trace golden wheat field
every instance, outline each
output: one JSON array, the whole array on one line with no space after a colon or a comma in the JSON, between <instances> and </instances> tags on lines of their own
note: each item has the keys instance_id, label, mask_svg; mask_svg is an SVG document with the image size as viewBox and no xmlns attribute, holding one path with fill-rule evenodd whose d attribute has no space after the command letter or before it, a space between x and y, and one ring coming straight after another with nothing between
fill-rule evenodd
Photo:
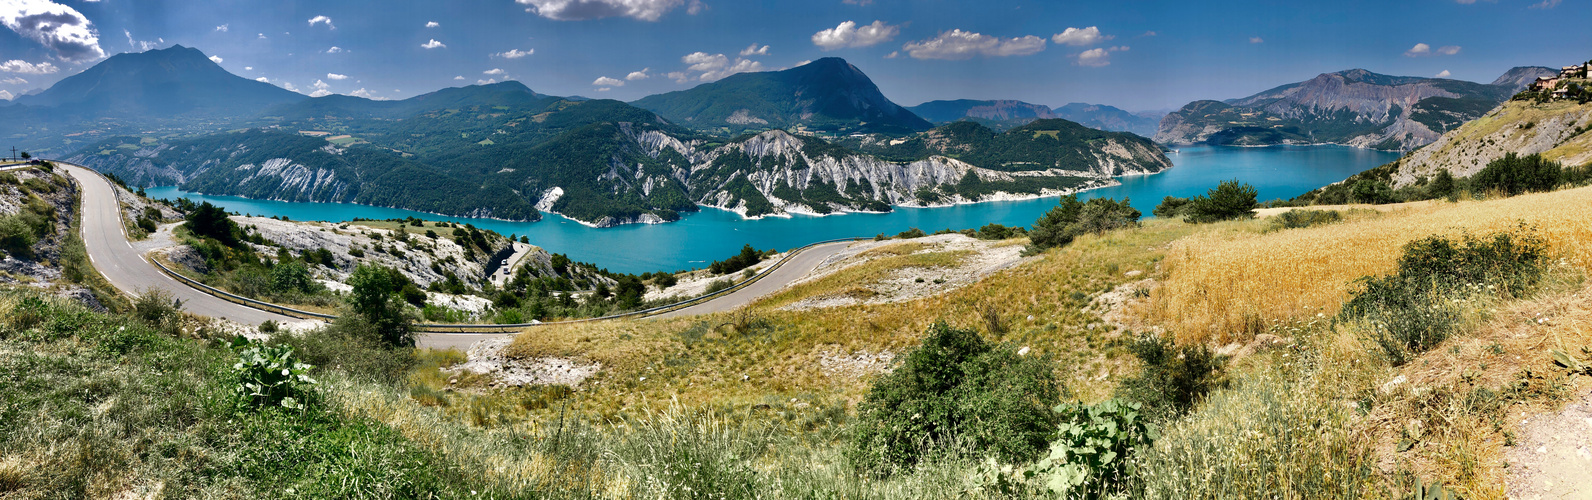
<instances>
[{"instance_id":1,"label":"golden wheat field","mask_svg":"<svg viewBox=\"0 0 1592 500\"><path fill-rule=\"evenodd\" d=\"M1405 243L1430 235L1484 234L1515 229L1523 224L1533 229L1561 255L1562 263L1585 272L1592 271L1592 187L1480 202L1462 202L1420 206L1332 225L1259 234L1249 224L1237 223L1196 234L1175 242L1166 257L1167 282L1158 290L1151 316L1177 334L1180 342L1241 341L1274 325L1307 316L1336 314L1359 277L1388 273L1394 267Z\"/></svg>"}]
</instances>

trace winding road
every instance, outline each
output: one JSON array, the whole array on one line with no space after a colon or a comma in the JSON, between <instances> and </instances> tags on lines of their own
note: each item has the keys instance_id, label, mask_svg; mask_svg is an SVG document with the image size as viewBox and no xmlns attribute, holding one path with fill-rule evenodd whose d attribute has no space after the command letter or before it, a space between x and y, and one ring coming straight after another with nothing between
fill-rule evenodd
<instances>
[{"instance_id":1,"label":"winding road","mask_svg":"<svg viewBox=\"0 0 1592 500\"><path fill-rule=\"evenodd\" d=\"M181 283L160 271L132 246L123 228L114 189L108 180L92 170L78 165L52 160L78 182L82 190L82 236L91 262L112 285L126 293L137 294L150 289L167 290L189 313L225 319L248 325L258 325L268 320L290 323L304 320L241 305L218 298ZM662 318L723 312L743 306L760 297L778 290L805 275L848 246L850 242L838 242L814 246L797 254L769 275L741 289L709 301L653 317ZM419 336L417 342L420 347L465 349L476 341L514 334L452 334L426 333Z\"/></svg>"}]
</instances>

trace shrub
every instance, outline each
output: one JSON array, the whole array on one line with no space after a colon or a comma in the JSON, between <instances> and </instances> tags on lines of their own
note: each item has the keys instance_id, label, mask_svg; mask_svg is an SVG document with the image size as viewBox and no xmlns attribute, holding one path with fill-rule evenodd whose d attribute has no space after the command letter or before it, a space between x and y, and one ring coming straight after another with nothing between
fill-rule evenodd
<instances>
[{"instance_id":1,"label":"shrub","mask_svg":"<svg viewBox=\"0 0 1592 500\"><path fill-rule=\"evenodd\" d=\"M710 264L709 271L713 274L728 274L736 272L761 262L763 258L763 254L749 245L744 245L739 254L722 261L715 261Z\"/></svg>"},{"instance_id":2,"label":"shrub","mask_svg":"<svg viewBox=\"0 0 1592 500\"><path fill-rule=\"evenodd\" d=\"M1512 232L1500 232L1487 237L1464 236L1458 241L1441 236L1431 236L1406 244L1394 274L1382 277L1365 277L1340 314L1341 319L1367 321L1373 340L1396 366L1441 342L1453 333L1464 316L1454 301L1481 295L1517 296L1536 286L1545 271L1547 260L1547 243L1526 227Z\"/></svg>"},{"instance_id":3,"label":"shrub","mask_svg":"<svg viewBox=\"0 0 1592 500\"><path fill-rule=\"evenodd\" d=\"M309 387L317 383L308 373L312 366L303 363L293 356L293 349L288 346L270 346L238 336L233 339L232 346L238 353L238 360L233 366L232 370L236 380L235 394L241 402L253 408L276 407L291 409L304 409Z\"/></svg>"},{"instance_id":4,"label":"shrub","mask_svg":"<svg viewBox=\"0 0 1592 500\"><path fill-rule=\"evenodd\" d=\"M239 243L238 235L240 231L236 223L230 220L225 210L208 202L204 202L186 214L186 226L195 235L214 239L229 247L237 247Z\"/></svg>"},{"instance_id":5,"label":"shrub","mask_svg":"<svg viewBox=\"0 0 1592 500\"><path fill-rule=\"evenodd\" d=\"M903 239L911 239L923 237L927 235L925 232L918 228L913 227L908 230L901 232L896 235L896 238Z\"/></svg>"},{"instance_id":6,"label":"shrub","mask_svg":"<svg viewBox=\"0 0 1592 500\"><path fill-rule=\"evenodd\" d=\"M1182 216L1185 208L1187 207L1191 200L1187 198L1181 198L1170 196L1165 196L1162 201L1152 212L1155 217L1169 218Z\"/></svg>"},{"instance_id":7,"label":"shrub","mask_svg":"<svg viewBox=\"0 0 1592 500\"><path fill-rule=\"evenodd\" d=\"M1426 195L1429 199L1446 198L1456 194L1456 189L1455 180L1452 174L1446 169L1440 169L1438 172L1426 186Z\"/></svg>"},{"instance_id":8,"label":"shrub","mask_svg":"<svg viewBox=\"0 0 1592 500\"><path fill-rule=\"evenodd\" d=\"M1136 340L1129 348L1143 365L1138 375L1125 379L1116 389L1116 397L1141 405L1143 414L1152 420L1161 421L1173 419L1184 415L1211 391L1224 385L1223 370L1226 361L1225 357L1217 355L1204 345L1177 347L1169 337L1154 335Z\"/></svg>"},{"instance_id":9,"label":"shrub","mask_svg":"<svg viewBox=\"0 0 1592 500\"><path fill-rule=\"evenodd\" d=\"M1138 226L1141 213L1130 206L1128 198L1118 201L1108 198L1090 199L1087 203L1079 201L1076 195L1069 195L1061 198L1056 206L1035 222L1033 230L1029 232L1031 244L1028 250L1031 254L1049 248L1065 246L1078 236L1085 234L1099 234L1116 229Z\"/></svg>"},{"instance_id":10,"label":"shrub","mask_svg":"<svg viewBox=\"0 0 1592 500\"><path fill-rule=\"evenodd\" d=\"M31 258L33 254L32 247L38 242L38 237L20 215L11 215L9 216L0 216L0 248L10 255L20 258Z\"/></svg>"},{"instance_id":11,"label":"shrub","mask_svg":"<svg viewBox=\"0 0 1592 500\"><path fill-rule=\"evenodd\" d=\"M170 292L156 288L145 289L133 302L134 310L134 316L141 321L159 329L166 329L173 326L180 318L180 307Z\"/></svg>"},{"instance_id":12,"label":"shrub","mask_svg":"<svg viewBox=\"0 0 1592 500\"><path fill-rule=\"evenodd\" d=\"M358 317L344 316L315 331L297 334L281 329L271 334L268 345L289 347L299 359L313 366L316 374L334 370L353 378L391 384L402 382L416 362L410 349L391 347L385 344L376 328Z\"/></svg>"},{"instance_id":13,"label":"shrub","mask_svg":"<svg viewBox=\"0 0 1592 500\"><path fill-rule=\"evenodd\" d=\"M353 312L376 329L382 341L388 345L398 347L411 347L415 344L412 332L413 318L404 308L397 292L402 289L395 270L377 265L360 264L355 270L348 281L352 289L350 300Z\"/></svg>"},{"instance_id":14,"label":"shrub","mask_svg":"<svg viewBox=\"0 0 1592 500\"><path fill-rule=\"evenodd\" d=\"M1482 192L1495 190L1504 192L1508 197L1530 192L1550 191L1558 187L1563 170L1559 163L1547 160L1538 154L1521 157L1513 153L1507 153L1504 157L1489 162L1487 166L1471 178L1472 187Z\"/></svg>"},{"instance_id":15,"label":"shrub","mask_svg":"<svg viewBox=\"0 0 1592 500\"><path fill-rule=\"evenodd\" d=\"M1377 180L1363 179L1354 183L1351 193L1352 198L1358 203L1375 204L1386 204L1398 201L1391 187L1387 183Z\"/></svg>"},{"instance_id":16,"label":"shrub","mask_svg":"<svg viewBox=\"0 0 1592 500\"><path fill-rule=\"evenodd\" d=\"M307 266L302 262L295 260L287 260L278 263L273 267L270 274L271 290L276 294L283 294L295 292L302 293L310 293L316 290L318 285L310 276Z\"/></svg>"},{"instance_id":17,"label":"shrub","mask_svg":"<svg viewBox=\"0 0 1592 500\"><path fill-rule=\"evenodd\" d=\"M1342 218L1342 214L1338 211L1324 210L1307 210L1297 209L1284 212L1272 218L1269 229L1273 231L1277 230L1305 228L1314 226L1339 222Z\"/></svg>"},{"instance_id":18,"label":"shrub","mask_svg":"<svg viewBox=\"0 0 1592 500\"><path fill-rule=\"evenodd\" d=\"M1183 210L1186 222L1195 223L1207 223L1252 217L1254 209L1258 207L1258 191L1253 186L1241 183L1237 180L1219 182L1218 187L1208 191L1207 195L1192 197Z\"/></svg>"},{"instance_id":19,"label":"shrub","mask_svg":"<svg viewBox=\"0 0 1592 500\"><path fill-rule=\"evenodd\" d=\"M934 453L969 448L1012 462L1025 462L1035 458L1046 444L1058 417L1047 408L1059 398L1056 380L1047 360L1017 355L1010 345L990 345L973 330L953 328L942 321L931 326L920 347L906 354L900 366L874 383L864 400L858 406L858 419L847 456L858 469L882 475L920 463Z\"/></svg>"},{"instance_id":20,"label":"shrub","mask_svg":"<svg viewBox=\"0 0 1592 500\"><path fill-rule=\"evenodd\" d=\"M704 293L707 294L711 294L728 289L733 285L730 279L721 279L710 282Z\"/></svg>"},{"instance_id":21,"label":"shrub","mask_svg":"<svg viewBox=\"0 0 1592 500\"><path fill-rule=\"evenodd\" d=\"M1048 455L1026 469L1024 475L1034 488L1062 498L1108 498L1124 494L1130 487L1136 474L1134 457L1136 450L1149 448L1157 437L1157 430L1140 415L1136 404L1110 400L1094 405L1070 403L1055 406L1054 411L1061 416L1055 439L1051 444Z\"/></svg>"}]
</instances>

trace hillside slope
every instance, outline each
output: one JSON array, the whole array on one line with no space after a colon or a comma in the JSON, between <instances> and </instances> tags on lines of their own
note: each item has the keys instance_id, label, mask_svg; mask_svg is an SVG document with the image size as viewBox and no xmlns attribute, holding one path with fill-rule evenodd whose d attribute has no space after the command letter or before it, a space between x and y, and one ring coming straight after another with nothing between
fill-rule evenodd
<instances>
[{"instance_id":1,"label":"hillside slope","mask_svg":"<svg viewBox=\"0 0 1592 500\"><path fill-rule=\"evenodd\" d=\"M1447 170L1456 177L1468 177L1478 172L1490 162L1511 153L1523 155L1539 154L1568 166L1578 166L1592 161L1592 104L1578 104L1572 101L1552 101L1540 104L1530 101L1510 101L1492 110L1485 115L1443 135L1434 142L1400 160L1391 178L1394 188L1409 185L1436 174L1440 170Z\"/></svg>"},{"instance_id":2,"label":"hillside slope","mask_svg":"<svg viewBox=\"0 0 1592 500\"><path fill-rule=\"evenodd\" d=\"M874 83L855 66L840 58L823 58L801 66L781 71L737 74L690 89L645 97L631 104L656 112L674 123L695 129L733 133L774 128L798 128L826 133L877 132L903 134L930 129L931 124L885 97Z\"/></svg>"},{"instance_id":3,"label":"hillside slope","mask_svg":"<svg viewBox=\"0 0 1592 500\"><path fill-rule=\"evenodd\" d=\"M1357 147L1396 150L1411 150L1436 140L1441 134L1479 116L1523 88L1522 82L1555 72L1547 68L1528 67L1512 69L1491 85L1448 79L1388 76L1358 69L1322 74L1308 81L1280 86L1245 98L1222 101L1196 101L1163 118L1155 136L1157 142L1171 144L1193 144L1198 143L1244 145L1335 143Z\"/></svg>"}]
</instances>

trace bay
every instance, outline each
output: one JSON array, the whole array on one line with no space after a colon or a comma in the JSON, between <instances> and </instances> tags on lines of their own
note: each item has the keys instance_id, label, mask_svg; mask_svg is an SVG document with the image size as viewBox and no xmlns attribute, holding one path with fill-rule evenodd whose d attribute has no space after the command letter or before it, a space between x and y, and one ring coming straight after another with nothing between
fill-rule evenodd
<instances>
[{"instance_id":1,"label":"bay","mask_svg":"<svg viewBox=\"0 0 1592 500\"><path fill-rule=\"evenodd\" d=\"M342 203L283 202L191 193L169 186L146 189L151 198L187 198L197 202L207 201L234 212L266 216L285 216L293 220L340 221L413 217L470 224L506 235L527 235L532 244L622 273L703 268L711 261L730 257L746 243L760 249L788 249L823 240L897 233L915 227L927 231L975 228L991 223L1026 227L1057 203L1054 197L927 208L896 207L892 213L775 217L747 221L734 213L709 207L668 224L592 228L550 213L540 222L519 222L442 216L406 210ZM1271 147L1186 147L1169 154L1175 168L1153 175L1122 177L1122 185L1083 192L1080 197L1128 198L1147 217L1164 196L1186 197L1205 193L1221 181L1235 179L1255 186L1262 200L1289 198L1398 158L1398 154L1337 146L1279 146Z\"/></svg>"}]
</instances>

